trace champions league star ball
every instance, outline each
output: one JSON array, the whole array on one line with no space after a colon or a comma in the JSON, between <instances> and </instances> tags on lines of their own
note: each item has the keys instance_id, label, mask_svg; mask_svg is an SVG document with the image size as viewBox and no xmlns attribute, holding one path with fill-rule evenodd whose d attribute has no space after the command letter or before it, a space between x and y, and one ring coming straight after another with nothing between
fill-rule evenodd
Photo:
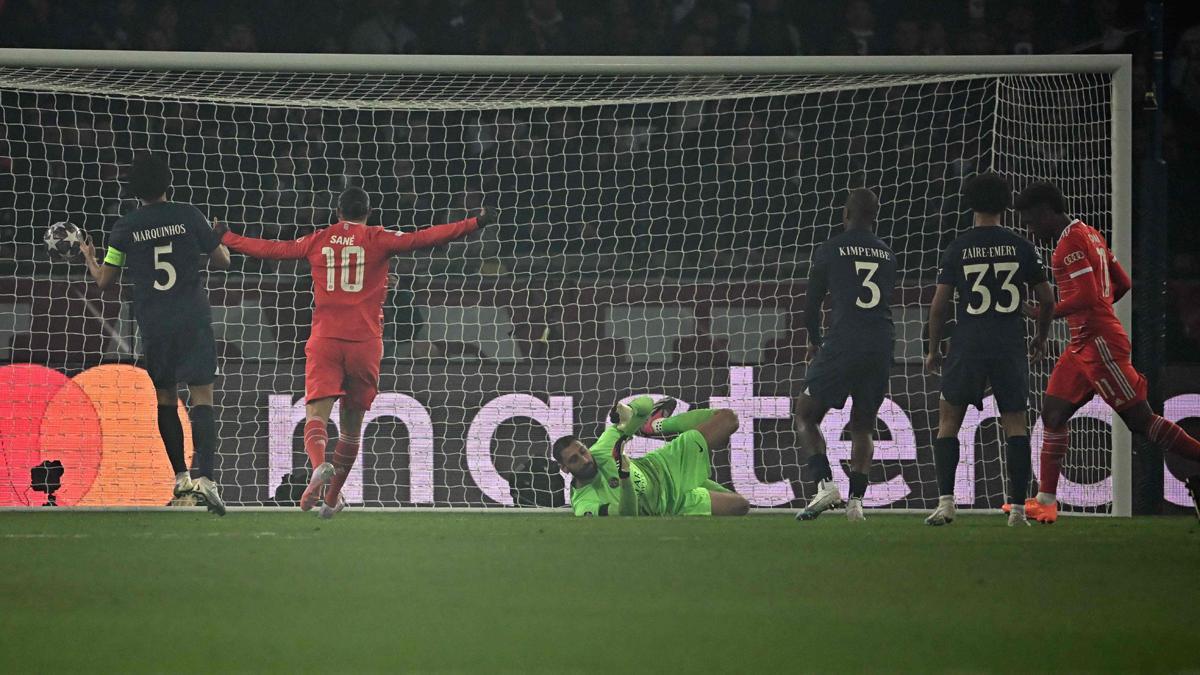
<instances>
[{"instance_id":1,"label":"champions league star ball","mask_svg":"<svg viewBox=\"0 0 1200 675\"><path fill-rule=\"evenodd\" d=\"M46 230L43 239L52 258L56 260L71 261L78 259L81 254L81 245L87 240L87 235L79 227L72 223L64 221L55 223Z\"/></svg>"}]
</instances>

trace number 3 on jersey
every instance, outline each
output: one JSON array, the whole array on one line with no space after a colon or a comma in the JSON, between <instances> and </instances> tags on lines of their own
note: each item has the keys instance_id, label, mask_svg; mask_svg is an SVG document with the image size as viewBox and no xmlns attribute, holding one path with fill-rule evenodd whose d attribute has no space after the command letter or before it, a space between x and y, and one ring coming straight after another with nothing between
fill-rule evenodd
<instances>
[{"instance_id":1,"label":"number 3 on jersey","mask_svg":"<svg viewBox=\"0 0 1200 675\"><path fill-rule=\"evenodd\" d=\"M358 246L348 246L341 249L340 262L336 260L335 251L332 247L322 247L322 253L325 258L327 272L326 277L326 290L331 292L336 290L337 269L341 269L340 278L341 290L347 292L359 292L363 289L365 266L365 252L363 248Z\"/></svg>"},{"instance_id":2,"label":"number 3 on jersey","mask_svg":"<svg viewBox=\"0 0 1200 675\"><path fill-rule=\"evenodd\" d=\"M1019 268L1019 262L1004 262L991 264L971 264L962 266L963 273L969 278L973 278L971 292L980 296L978 305L972 300L967 306L966 310L969 314L976 315L983 314L993 307L993 300L990 289L982 283L985 276L991 268L995 277L1000 280L1000 275L1005 274L999 288L1008 295L1008 301L1004 304L995 303L994 308L996 312L1004 314L1011 313L1017 309L1020 303L1020 291L1012 282L1013 277Z\"/></svg>"},{"instance_id":3,"label":"number 3 on jersey","mask_svg":"<svg viewBox=\"0 0 1200 675\"><path fill-rule=\"evenodd\" d=\"M881 292L879 286L872 281L873 277L878 270L879 266L878 262L856 261L854 264L856 273L866 272L865 276L862 280L862 286L870 293L869 297L866 301L860 297L856 298L855 303L857 307L864 309L870 309L878 305L881 299Z\"/></svg>"}]
</instances>

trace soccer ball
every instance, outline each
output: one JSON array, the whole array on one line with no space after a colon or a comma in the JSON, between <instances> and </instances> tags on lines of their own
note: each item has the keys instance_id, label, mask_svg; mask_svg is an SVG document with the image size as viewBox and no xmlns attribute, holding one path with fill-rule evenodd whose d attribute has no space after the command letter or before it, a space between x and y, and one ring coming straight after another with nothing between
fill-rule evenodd
<instances>
[{"instance_id":1,"label":"soccer ball","mask_svg":"<svg viewBox=\"0 0 1200 675\"><path fill-rule=\"evenodd\" d=\"M81 254L81 246L87 239L86 233L76 225L70 222L63 221L52 224L45 232L43 240L52 258L56 260L71 261L77 260Z\"/></svg>"}]
</instances>

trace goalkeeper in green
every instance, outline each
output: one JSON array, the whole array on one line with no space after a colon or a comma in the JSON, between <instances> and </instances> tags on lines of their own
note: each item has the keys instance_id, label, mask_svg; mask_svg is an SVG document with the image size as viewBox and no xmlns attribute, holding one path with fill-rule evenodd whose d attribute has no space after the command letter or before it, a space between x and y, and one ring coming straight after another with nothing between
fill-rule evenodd
<instances>
[{"instance_id":1,"label":"goalkeeper in green","mask_svg":"<svg viewBox=\"0 0 1200 675\"><path fill-rule=\"evenodd\" d=\"M575 516L745 515L749 510L749 501L710 479L710 451L726 446L739 425L737 415L729 410L698 409L672 417L676 402L668 397L656 404L650 396L641 396L625 404L616 404L610 413L611 424L589 449L573 435L560 438L553 444L553 456L561 467L572 475L571 500ZM630 459L623 449L626 442L638 433L648 436L676 435L665 446L640 458Z\"/></svg>"}]
</instances>

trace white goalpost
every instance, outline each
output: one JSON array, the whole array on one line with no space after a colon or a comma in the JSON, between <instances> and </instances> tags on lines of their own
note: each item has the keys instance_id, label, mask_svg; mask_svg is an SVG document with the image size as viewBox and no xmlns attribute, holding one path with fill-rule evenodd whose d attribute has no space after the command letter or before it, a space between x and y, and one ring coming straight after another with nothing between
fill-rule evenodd
<instances>
[{"instance_id":1,"label":"white goalpost","mask_svg":"<svg viewBox=\"0 0 1200 675\"><path fill-rule=\"evenodd\" d=\"M714 453L714 477L766 512L802 507L814 489L794 434L791 401L803 385L803 299L811 249L838 231L845 194L855 186L875 189L882 205L877 231L897 252L896 359L865 505L881 513L932 509L937 499L932 451L939 381L922 373L923 329L940 253L971 221L958 201L963 179L981 170L997 170L1018 189L1037 179L1059 184L1073 213L1105 233L1122 264L1131 264L1131 62L1129 56L935 57L476 57L113 52L0 49L0 95L12 175L0 179L0 210L12 218L0 246L0 387L9 393L0 410L0 507L37 507L44 499L29 470L45 460L63 462L57 502L67 507L155 507L169 499L171 476L154 421L153 390L136 366L141 352L136 327L118 291L102 293L86 282L83 266L51 261L40 241L48 224L68 220L88 230L100 245L118 217L137 205L121 191L122 170L138 150L165 152L174 171L173 196L253 236L294 239L330 222L337 193L351 184L367 189L379 224L405 228L455 220L481 205L500 211L498 224L465 241L398 259L385 311L385 357L380 396L365 423L362 455L345 490L352 505L384 509L449 509L560 506L566 497L561 476L548 469L551 442L570 432L587 441L597 436L613 401L641 393L674 396L682 407L732 407L743 421L729 448ZM306 266L235 259L234 270L207 274L220 357L218 481L230 506L289 505L303 476L303 347L311 317L311 283ZM1098 400L1074 421L1060 493L1064 513L1131 515L1131 435ZM996 509L1004 502L1004 474L999 424L990 400L964 423L956 493L960 509ZM823 423L833 464L849 459L848 409ZM1034 366L1035 412L1051 364ZM1057 322L1053 347L1066 345L1066 323ZM1035 468L1042 430L1031 417ZM1131 300L1116 307L1129 329ZM638 440L635 455L661 442Z\"/></svg>"}]
</instances>

